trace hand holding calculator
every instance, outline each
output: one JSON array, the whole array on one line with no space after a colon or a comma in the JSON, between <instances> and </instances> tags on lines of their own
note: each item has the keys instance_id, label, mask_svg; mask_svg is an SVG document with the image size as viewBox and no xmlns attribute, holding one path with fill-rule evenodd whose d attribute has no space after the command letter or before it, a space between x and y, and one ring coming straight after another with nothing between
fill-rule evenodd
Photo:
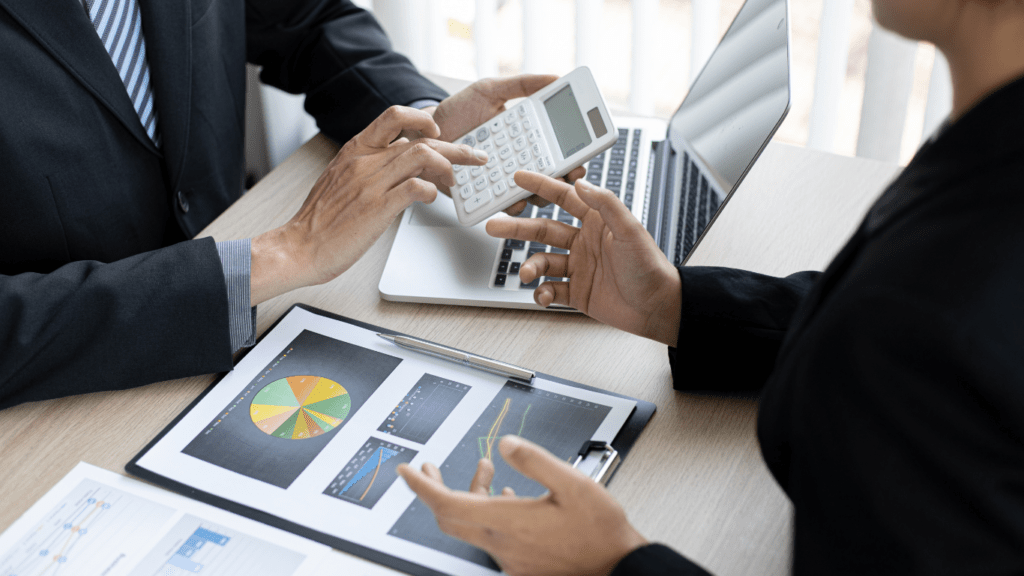
<instances>
[{"instance_id":1,"label":"hand holding calculator","mask_svg":"<svg viewBox=\"0 0 1024 576\"><path fill-rule=\"evenodd\" d=\"M560 177L612 146L617 138L617 133L591 73L587 67L580 67L537 92L463 136L458 142L488 152L489 160L485 166L454 166L456 184L451 191L460 224L471 226L531 195L516 184L513 177L517 170L537 172L552 177Z\"/></svg>"}]
</instances>

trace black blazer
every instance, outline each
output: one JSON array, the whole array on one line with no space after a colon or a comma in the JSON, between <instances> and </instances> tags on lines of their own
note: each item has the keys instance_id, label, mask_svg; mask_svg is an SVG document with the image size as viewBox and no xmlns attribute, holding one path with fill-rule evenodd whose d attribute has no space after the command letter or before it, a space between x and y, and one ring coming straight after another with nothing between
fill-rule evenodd
<instances>
[{"instance_id":1,"label":"black blazer","mask_svg":"<svg viewBox=\"0 0 1024 576\"><path fill-rule=\"evenodd\" d=\"M676 389L761 392L758 433L765 462L794 505L794 574L1024 574L1024 137L1024 77L990 95L922 149L871 210L854 236L823 274L803 273L779 279L736 270L682 267L683 309L678 348L670 352ZM704 574L700 567L656 544L633 552L618 567L615 574Z\"/></svg>"},{"instance_id":2,"label":"black blazer","mask_svg":"<svg viewBox=\"0 0 1024 576\"><path fill-rule=\"evenodd\" d=\"M173 243L195 235L241 195L246 61L263 66L262 81L294 93L306 93L306 109L316 117L321 130L338 142L345 142L389 106L427 98L444 99L445 93L419 75L406 58L395 53L373 17L345 0L139 0L162 142L158 150L145 134L123 84L79 0L0 0L0 229L0 406L93 390L120 388L231 368L225 285L212 240Z\"/></svg>"}]
</instances>

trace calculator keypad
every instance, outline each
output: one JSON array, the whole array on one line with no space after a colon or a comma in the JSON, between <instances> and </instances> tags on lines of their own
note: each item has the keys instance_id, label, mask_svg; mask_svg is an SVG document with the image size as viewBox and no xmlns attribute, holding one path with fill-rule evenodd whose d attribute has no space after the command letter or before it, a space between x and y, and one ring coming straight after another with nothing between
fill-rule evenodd
<instances>
[{"instance_id":1,"label":"calculator keypad","mask_svg":"<svg viewBox=\"0 0 1024 576\"><path fill-rule=\"evenodd\" d=\"M503 202L509 192L514 194L522 191L512 177L517 170L533 171L548 174L554 171L554 162L540 129L532 102L526 100L463 137L459 142L486 151L490 157L485 167L453 165L458 194L452 194L455 201L462 204L467 214L471 214L494 201Z\"/></svg>"}]
</instances>

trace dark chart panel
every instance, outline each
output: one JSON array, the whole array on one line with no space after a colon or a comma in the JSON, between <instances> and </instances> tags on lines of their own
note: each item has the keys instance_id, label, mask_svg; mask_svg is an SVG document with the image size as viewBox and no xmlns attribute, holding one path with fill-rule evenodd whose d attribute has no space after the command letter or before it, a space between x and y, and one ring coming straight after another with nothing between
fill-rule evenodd
<instances>
[{"instance_id":1,"label":"dark chart panel","mask_svg":"<svg viewBox=\"0 0 1024 576\"><path fill-rule=\"evenodd\" d=\"M194 439L183 449L183 453L254 479L286 489L317 456L351 417L399 365L401 359L308 331L303 331Z\"/></svg>"},{"instance_id":2,"label":"dark chart panel","mask_svg":"<svg viewBox=\"0 0 1024 576\"><path fill-rule=\"evenodd\" d=\"M499 493L505 486L512 487L519 496L539 496L547 492L544 487L520 474L503 461L498 450L498 440L504 435L515 434L541 445L563 460L572 462L585 441L590 440L610 411L610 407L576 399L510 381L503 388L440 467L446 484L463 490L468 488L480 458L489 458L494 462L495 476L490 492ZM484 552L442 533L429 508L417 498L405 511L389 531L390 535L434 549L497 570L496 566Z\"/></svg>"},{"instance_id":3,"label":"dark chart panel","mask_svg":"<svg viewBox=\"0 0 1024 576\"><path fill-rule=\"evenodd\" d=\"M371 509L397 479L396 467L401 463L409 463L416 455L417 451L371 437L367 441L339 473L323 493L330 496Z\"/></svg>"},{"instance_id":4,"label":"dark chart panel","mask_svg":"<svg viewBox=\"0 0 1024 576\"><path fill-rule=\"evenodd\" d=\"M467 393L471 386L437 377L426 373L410 390L378 429L379 432L397 436L421 444L425 444Z\"/></svg>"}]
</instances>

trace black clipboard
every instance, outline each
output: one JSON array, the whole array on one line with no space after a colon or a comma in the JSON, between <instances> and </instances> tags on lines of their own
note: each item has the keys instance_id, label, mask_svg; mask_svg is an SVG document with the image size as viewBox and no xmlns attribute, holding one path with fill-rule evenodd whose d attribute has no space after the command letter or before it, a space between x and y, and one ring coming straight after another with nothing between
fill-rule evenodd
<instances>
[{"instance_id":1,"label":"black clipboard","mask_svg":"<svg viewBox=\"0 0 1024 576\"><path fill-rule=\"evenodd\" d=\"M424 566L302 525L236 502L192 487L139 466L137 462L189 413L225 377L223 373L136 455L125 466L125 472L153 484L199 501L295 534L331 547L416 576L446 576L441 572ZM619 463L624 460L656 410L655 404L538 372L536 376L565 385L635 401L635 408L610 445L617 453ZM289 308L256 342L260 341L268 334L295 308L373 331L402 336L406 335L299 303ZM244 353L236 359L236 363L244 357ZM613 469L607 481L615 475Z\"/></svg>"}]
</instances>

